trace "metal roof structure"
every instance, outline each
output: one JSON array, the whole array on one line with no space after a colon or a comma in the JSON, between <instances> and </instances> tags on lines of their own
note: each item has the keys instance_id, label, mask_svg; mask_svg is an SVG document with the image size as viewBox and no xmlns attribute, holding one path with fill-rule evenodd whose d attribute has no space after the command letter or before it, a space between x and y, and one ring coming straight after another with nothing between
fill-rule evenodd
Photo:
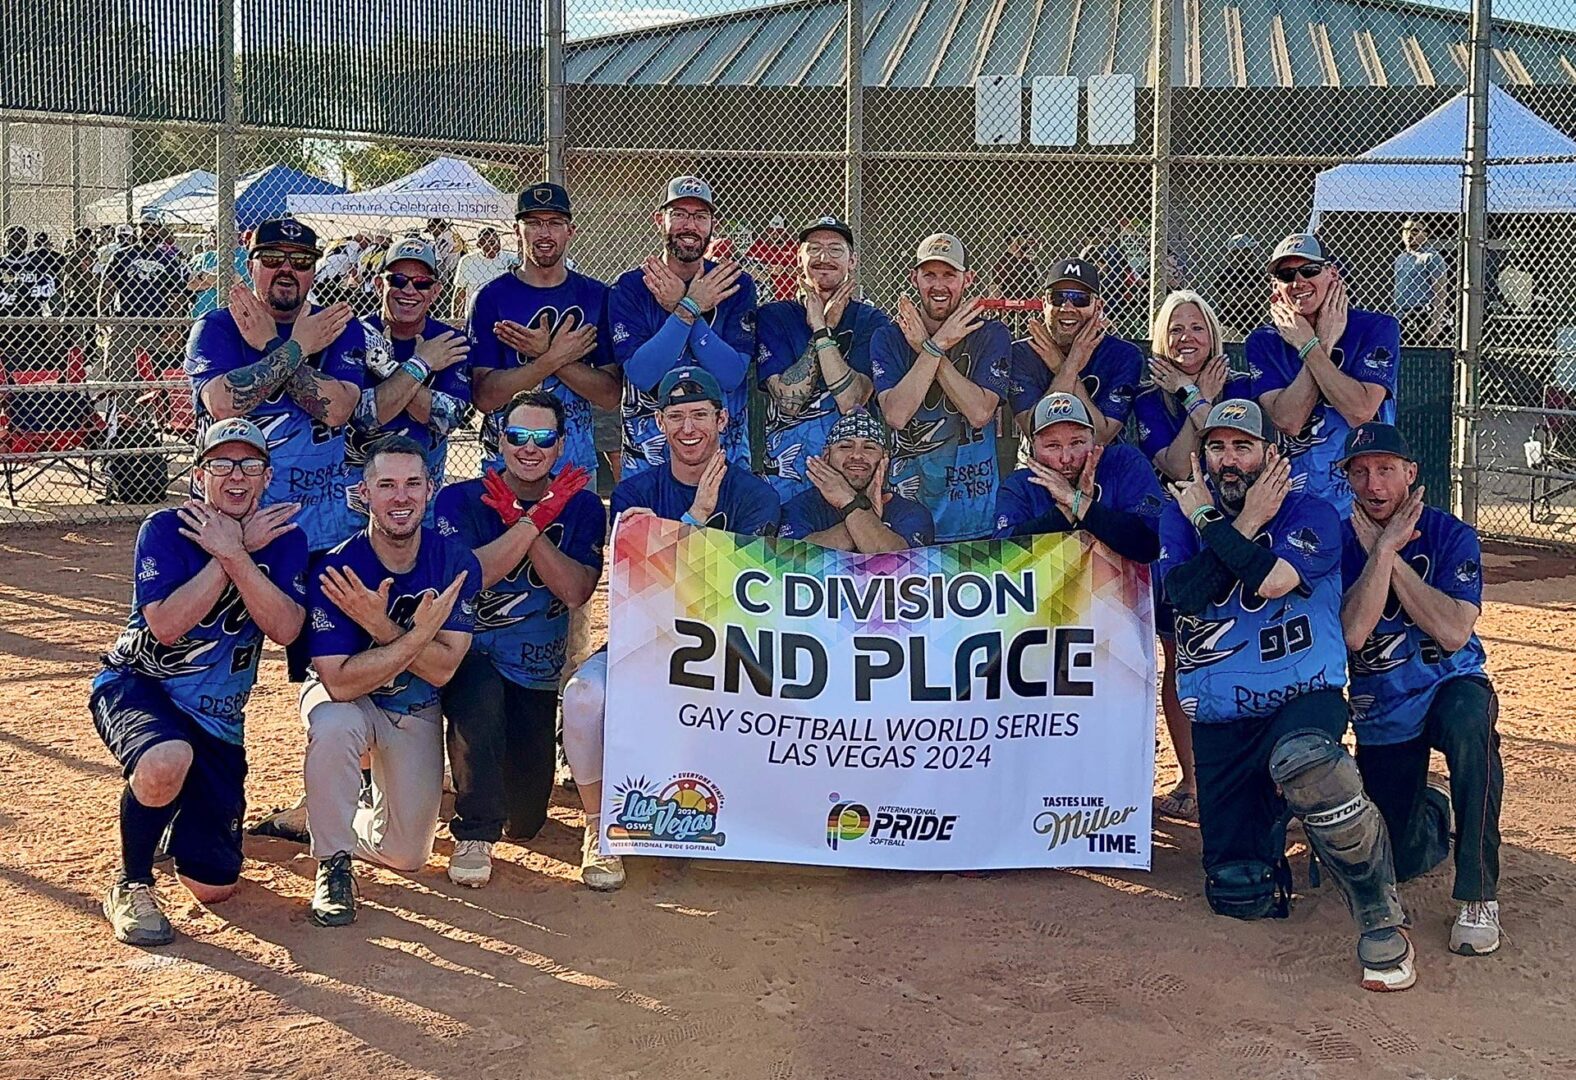
<instances>
[{"instance_id":1,"label":"metal roof structure","mask_svg":"<svg viewBox=\"0 0 1576 1080\"><path fill-rule=\"evenodd\" d=\"M1172 85L1185 87L1454 86L1466 84L1469 31L1467 14L1400 0L1175 0ZM1147 85L1152 5L1142 0L865 0L863 74L866 86L901 88L969 86L981 74L1088 76L1130 72ZM791 0L785 3L567 42L565 75L570 84L621 86L697 85L783 87L842 85L844 72L843 3L838 0ZM1576 85L1576 32L1516 23L1495 23L1493 77L1504 85Z\"/></svg>"}]
</instances>

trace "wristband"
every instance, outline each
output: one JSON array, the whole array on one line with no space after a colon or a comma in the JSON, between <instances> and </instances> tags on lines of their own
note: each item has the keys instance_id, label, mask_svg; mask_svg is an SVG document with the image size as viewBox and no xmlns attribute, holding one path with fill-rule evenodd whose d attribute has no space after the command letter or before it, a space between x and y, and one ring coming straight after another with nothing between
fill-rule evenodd
<instances>
[{"instance_id":1,"label":"wristband","mask_svg":"<svg viewBox=\"0 0 1576 1080\"><path fill-rule=\"evenodd\" d=\"M841 519L845 521L855 511L864 509L873 511L874 507L867 495L861 492L856 495L840 512Z\"/></svg>"},{"instance_id":2,"label":"wristband","mask_svg":"<svg viewBox=\"0 0 1576 1080\"><path fill-rule=\"evenodd\" d=\"M414 356L401 362L399 366L403 371L419 384L424 383L431 373L430 367L422 360Z\"/></svg>"},{"instance_id":3,"label":"wristband","mask_svg":"<svg viewBox=\"0 0 1576 1080\"><path fill-rule=\"evenodd\" d=\"M704 527L704 523L694 518L690 511L686 511L681 515L680 522L698 527Z\"/></svg>"},{"instance_id":4,"label":"wristband","mask_svg":"<svg viewBox=\"0 0 1576 1080\"><path fill-rule=\"evenodd\" d=\"M1305 359L1309 352L1321 344L1320 339L1315 335L1301 347L1297 351L1297 356L1300 361Z\"/></svg>"},{"instance_id":5,"label":"wristband","mask_svg":"<svg viewBox=\"0 0 1576 1080\"><path fill-rule=\"evenodd\" d=\"M1082 489L1075 489L1070 509L1070 514L1072 521L1077 522L1080 518L1079 512L1083 494Z\"/></svg>"},{"instance_id":6,"label":"wristband","mask_svg":"<svg viewBox=\"0 0 1576 1080\"><path fill-rule=\"evenodd\" d=\"M854 380L856 373L851 369L844 377L840 379L834 384L829 385L827 389L830 394L835 397L848 387Z\"/></svg>"},{"instance_id":7,"label":"wristband","mask_svg":"<svg viewBox=\"0 0 1576 1080\"><path fill-rule=\"evenodd\" d=\"M702 316L702 310L696 301L693 300L690 296L686 295L679 300L676 306L680 307L697 319Z\"/></svg>"},{"instance_id":8,"label":"wristband","mask_svg":"<svg viewBox=\"0 0 1576 1080\"><path fill-rule=\"evenodd\" d=\"M1201 395L1201 390L1195 383L1188 383L1183 385L1180 389L1185 402L1191 402L1191 400Z\"/></svg>"},{"instance_id":9,"label":"wristband","mask_svg":"<svg viewBox=\"0 0 1576 1080\"><path fill-rule=\"evenodd\" d=\"M1212 506L1205 505L1196 509L1188 516L1195 529L1200 531L1216 517L1223 516Z\"/></svg>"},{"instance_id":10,"label":"wristband","mask_svg":"<svg viewBox=\"0 0 1576 1080\"><path fill-rule=\"evenodd\" d=\"M810 336L812 343L835 342L835 336L830 329L823 327L823 328L813 331Z\"/></svg>"},{"instance_id":11,"label":"wristband","mask_svg":"<svg viewBox=\"0 0 1576 1080\"><path fill-rule=\"evenodd\" d=\"M922 343L922 348L933 355L939 357L945 357L945 350L941 349L932 338L928 337Z\"/></svg>"},{"instance_id":12,"label":"wristband","mask_svg":"<svg viewBox=\"0 0 1576 1080\"><path fill-rule=\"evenodd\" d=\"M1192 413L1201 407L1206 408L1212 407L1212 402L1200 394L1189 402L1185 402L1185 412Z\"/></svg>"},{"instance_id":13,"label":"wristband","mask_svg":"<svg viewBox=\"0 0 1576 1080\"><path fill-rule=\"evenodd\" d=\"M828 337L827 338L816 340L812 340L812 348L817 351L828 348L837 348L837 344L834 338Z\"/></svg>"}]
</instances>

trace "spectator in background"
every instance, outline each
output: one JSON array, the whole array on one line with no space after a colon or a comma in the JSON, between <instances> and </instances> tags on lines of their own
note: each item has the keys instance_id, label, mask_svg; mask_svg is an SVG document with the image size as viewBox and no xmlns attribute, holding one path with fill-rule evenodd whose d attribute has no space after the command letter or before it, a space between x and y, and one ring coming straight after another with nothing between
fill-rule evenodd
<instances>
[{"instance_id":1,"label":"spectator in background","mask_svg":"<svg viewBox=\"0 0 1576 1080\"><path fill-rule=\"evenodd\" d=\"M994 295L1008 299L1029 299L1037 295L1041 277L1033 258L1038 239L1033 230L1021 225L1009 230L1005 236L1005 250L992 269L990 279Z\"/></svg>"},{"instance_id":2,"label":"spectator in background","mask_svg":"<svg viewBox=\"0 0 1576 1080\"><path fill-rule=\"evenodd\" d=\"M798 246L795 239L787 230L784 216L778 215L770 220L767 230L753 241L746 252L745 261L764 284L762 301L793 299L798 289Z\"/></svg>"},{"instance_id":3,"label":"spectator in background","mask_svg":"<svg viewBox=\"0 0 1576 1080\"><path fill-rule=\"evenodd\" d=\"M159 358L178 349L185 329L185 320L175 321L181 315L185 276L179 261L170 257L165 247L163 229L155 222L142 222L135 245L122 248L111 257L100 286L99 305L100 315L172 320L166 326L112 325L108 327L102 377L112 381L130 381L137 377L136 355L145 349L155 361L155 367L173 366L159 363Z\"/></svg>"},{"instance_id":4,"label":"spectator in background","mask_svg":"<svg viewBox=\"0 0 1576 1080\"><path fill-rule=\"evenodd\" d=\"M186 288L192 295L191 317L196 319L217 308L219 255L216 230L210 229L203 245L192 257L189 263ZM247 266L248 257L244 232L230 256L234 280L249 287L251 282Z\"/></svg>"},{"instance_id":5,"label":"spectator in background","mask_svg":"<svg viewBox=\"0 0 1576 1080\"><path fill-rule=\"evenodd\" d=\"M428 220L426 233L432 241L438 257L440 275L445 283L452 281L457 264L466 249L463 240L446 219L436 218Z\"/></svg>"},{"instance_id":6,"label":"spectator in background","mask_svg":"<svg viewBox=\"0 0 1576 1080\"><path fill-rule=\"evenodd\" d=\"M383 268L386 253L392 239L388 233L375 234L359 252L355 278L358 287L353 294L352 304L358 317L368 316L377 310L380 302L376 289L376 281Z\"/></svg>"},{"instance_id":7,"label":"spectator in background","mask_svg":"<svg viewBox=\"0 0 1576 1080\"><path fill-rule=\"evenodd\" d=\"M1422 346L1435 344L1448 325L1450 305L1450 273L1445 259L1430 243L1430 232L1421 221L1409 217L1402 223L1401 234L1402 250L1394 260L1393 312L1401 324L1403 343Z\"/></svg>"},{"instance_id":8,"label":"spectator in background","mask_svg":"<svg viewBox=\"0 0 1576 1080\"><path fill-rule=\"evenodd\" d=\"M486 284L520 264L520 255L503 249L497 229L487 227L478 232L478 250L469 252L460 258L455 269L454 280L455 291L452 306L453 317L458 320L468 319L477 292Z\"/></svg>"},{"instance_id":9,"label":"spectator in background","mask_svg":"<svg viewBox=\"0 0 1576 1080\"><path fill-rule=\"evenodd\" d=\"M330 246L318 265L313 288L313 301L326 306L341 302L351 302L357 289L356 274L360 249L353 239L345 239Z\"/></svg>"},{"instance_id":10,"label":"spectator in background","mask_svg":"<svg viewBox=\"0 0 1576 1080\"><path fill-rule=\"evenodd\" d=\"M1265 302L1265 290L1262 271L1262 261L1257 242L1253 237L1239 232L1229 239L1221 268L1216 277L1213 292L1216 299L1216 308L1225 340L1242 341L1262 319Z\"/></svg>"},{"instance_id":11,"label":"spectator in background","mask_svg":"<svg viewBox=\"0 0 1576 1080\"><path fill-rule=\"evenodd\" d=\"M135 228L129 224L123 224L116 226L102 226L99 231L95 262L93 269L94 274L100 277L104 275L114 254L120 250L133 244L136 234Z\"/></svg>"},{"instance_id":12,"label":"spectator in background","mask_svg":"<svg viewBox=\"0 0 1576 1080\"><path fill-rule=\"evenodd\" d=\"M28 251L28 233L25 227L17 225L6 229L3 254L0 258L0 362L6 371L31 368L42 362L47 349L44 339L46 328L38 325L20 325L6 321L15 318L32 318L44 315L46 293L53 293L53 281L44 286L39 282L34 253Z\"/></svg>"},{"instance_id":13,"label":"spectator in background","mask_svg":"<svg viewBox=\"0 0 1576 1080\"><path fill-rule=\"evenodd\" d=\"M96 314L97 282L93 270L96 254L93 229L83 227L77 230L72 242L63 254L56 298L56 312L62 316L89 320ZM94 328L90 320L66 327L65 345L87 348L93 340Z\"/></svg>"}]
</instances>

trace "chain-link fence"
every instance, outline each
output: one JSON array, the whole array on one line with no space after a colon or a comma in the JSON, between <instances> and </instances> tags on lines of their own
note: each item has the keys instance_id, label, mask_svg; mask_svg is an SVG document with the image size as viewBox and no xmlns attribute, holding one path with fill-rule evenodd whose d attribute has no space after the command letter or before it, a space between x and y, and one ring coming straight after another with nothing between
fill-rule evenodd
<instances>
[{"instance_id":1,"label":"chain-link fence","mask_svg":"<svg viewBox=\"0 0 1576 1080\"><path fill-rule=\"evenodd\" d=\"M158 0L154 3L21 0L9 21L0 91L0 222L27 230L25 246L0 257L0 350L8 365L5 518L77 518L109 514L135 490L115 477L141 458L167 462L168 491L181 491L192 415L177 372L186 323L245 272L236 237L263 216L291 212L332 243L318 271L318 298L345 298L370 311L377 251L392 235L432 228L454 260L462 248L493 268L513 254L512 195L540 176L564 181L575 199L575 266L607 281L659 248L650 219L668 177L693 172L714 185L721 217L711 250L745 259L764 300L795 291L794 230L829 211L854 225L865 295L887 306L904 290L917 240L936 230L961 235L980 280L1021 335L1053 262L1077 254L1099 264L1116 329L1142 342L1158 295L1182 284L1205 293L1235 341L1267 320L1269 250L1284 235L1313 228L1338 254L1354 305L1395 314L1404 325L1397 413L1422 454L1432 502L1450 501L1491 535L1559 542L1576 540L1576 267L1560 257L1576 220L1576 13L1554 0L1447 5L1389 0L1253 0L1209 6L1190 0L789 0L678 0L642 8L590 0L376 0ZM172 267L157 311L116 282L128 264L162 278L148 245ZM455 261L444 306L462 320L464 281ZM476 452L461 445L450 474L474 471ZM38 253L33 233L46 232L58 253Z\"/></svg>"}]
</instances>

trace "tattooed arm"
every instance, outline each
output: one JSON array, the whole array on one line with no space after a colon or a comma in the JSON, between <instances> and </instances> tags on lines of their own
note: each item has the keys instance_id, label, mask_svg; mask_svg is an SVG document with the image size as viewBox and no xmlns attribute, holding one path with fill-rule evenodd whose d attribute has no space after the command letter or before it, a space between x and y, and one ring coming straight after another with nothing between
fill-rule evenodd
<instances>
[{"instance_id":1,"label":"tattooed arm","mask_svg":"<svg viewBox=\"0 0 1576 1080\"><path fill-rule=\"evenodd\" d=\"M202 405L213 417L220 420L248 414L292 379L303 364L303 355L299 344L292 340L282 343L257 362L208 380L201 388Z\"/></svg>"},{"instance_id":2,"label":"tattooed arm","mask_svg":"<svg viewBox=\"0 0 1576 1080\"><path fill-rule=\"evenodd\" d=\"M296 367L284 384L286 393L312 418L331 427L337 427L348 423L361 400L361 389L353 384L328 376L303 363Z\"/></svg>"},{"instance_id":3,"label":"tattooed arm","mask_svg":"<svg viewBox=\"0 0 1576 1080\"><path fill-rule=\"evenodd\" d=\"M821 396L825 388L820 376L820 370L813 345L808 345L798 359L780 374L769 377L766 386L780 413L787 418L796 417Z\"/></svg>"}]
</instances>

